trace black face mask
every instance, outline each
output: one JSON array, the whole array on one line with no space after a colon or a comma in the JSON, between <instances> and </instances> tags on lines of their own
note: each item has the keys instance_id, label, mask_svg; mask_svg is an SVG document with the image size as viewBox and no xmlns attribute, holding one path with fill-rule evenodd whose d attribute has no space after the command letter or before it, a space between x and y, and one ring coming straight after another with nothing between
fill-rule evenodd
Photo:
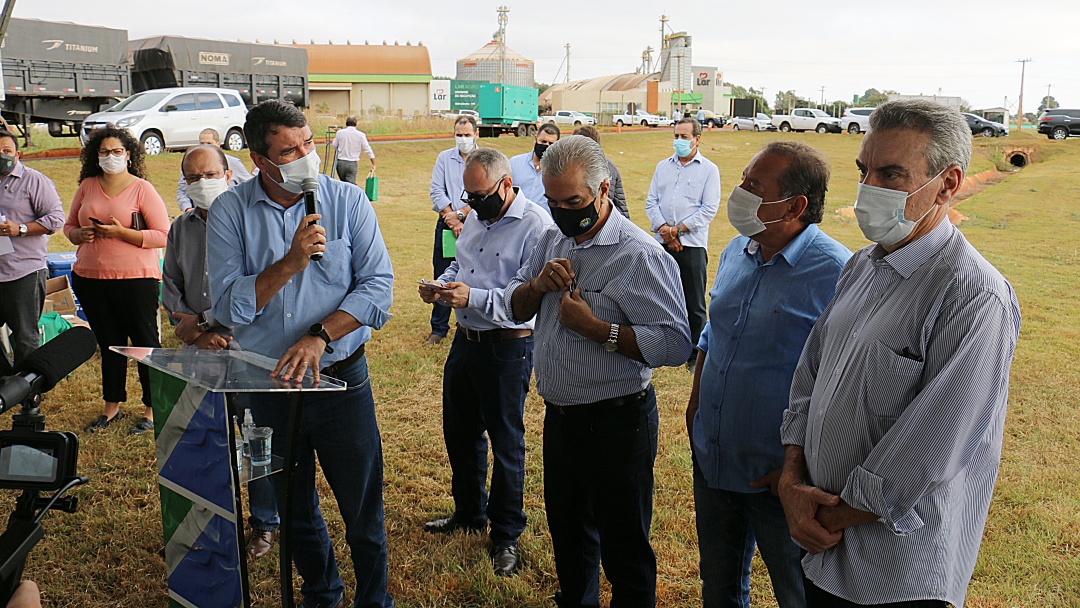
<instances>
[{"instance_id":1,"label":"black face mask","mask_svg":"<svg viewBox=\"0 0 1080 608\"><path fill-rule=\"evenodd\" d=\"M550 144L545 144L535 143L534 146L533 152L537 159L537 160L541 160L545 152L549 148Z\"/></svg>"},{"instance_id":2,"label":"black face mask","mask_svg":"<svg viewBox=\"0 0 1080 608\"><path fill-rule=\"evenodd\" d=\"M596 226L599 218L599 212L596 206L599 195L589 204L579 209L566 209L555 207L550 207L554 222L566 237L572 238L582 235Z\"/></svg>"},{"instance_id":3,"label":"black face mask","mask_svg":"<svg viewBox=\"0 0 1080 608\"><path fill-rule=\"evenodd\" d=\"M17 158L6 154L0 154L0 175L6 175L13 171Z\"/></svg>"},{"instance_id":4,"label":"black face mask","mask_svg":"<svg viewBox=\"0 0 1080 608\"><path fill-rule=\"evenodd\" d=\"M480 220L489 221L499 216L505 203L505 199L499 196L499 189L503 180L508 176L504 176L499 180L494 192L490 195L482 196L466 192L466 196L463 200L470 206Z\"/></svg>"}]
</instances>

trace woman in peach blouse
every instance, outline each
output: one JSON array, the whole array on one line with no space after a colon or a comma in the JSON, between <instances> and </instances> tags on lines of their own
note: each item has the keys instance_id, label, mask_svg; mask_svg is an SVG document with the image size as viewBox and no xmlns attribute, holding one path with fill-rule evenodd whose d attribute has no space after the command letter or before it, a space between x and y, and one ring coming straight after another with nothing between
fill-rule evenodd
<instances>
[{"instance_id":1,"label":"woman in peach blouse","mask_svg":"<svg viewBox=\"0 0 1080 608\"><path fill-rule=\"evenodd\" d=\"M72 270L72 285L100 347L104 412L86 429L91 432L103 429L124 416L118 406L126 400L126 358L109 350L110 346L130 346L159 347L158 324L158 302L161 274L157 249L165 247L169 223L165 205L153 186L144 179L145 169L140 143L127 131L109 126L93 131L82 151L80 185L74 197L63 232L78 247L77 258ZM141 434L154 429L148 368L140 363L138 370L145 412L128 434Z\"/></svg>"}]
</instances>

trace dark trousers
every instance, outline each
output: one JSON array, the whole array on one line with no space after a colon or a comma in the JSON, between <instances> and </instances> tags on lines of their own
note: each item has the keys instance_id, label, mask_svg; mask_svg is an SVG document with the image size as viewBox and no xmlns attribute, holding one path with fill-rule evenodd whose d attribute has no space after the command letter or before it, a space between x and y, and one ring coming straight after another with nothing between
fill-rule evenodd
<instances>
[{"instance_id":1,"label":"dark trousers","mask_svg":"<svg viewBox=\"0 0 1080 608\"><path fill-rule=\"evenodd\" d=\"M480 527L490 520L490 537L494 545L514 545L527 524L523 506L523 490L525 474L525 450L523 410L532 368L533 337L528 337L491 343L469 342L463 332L457 332L444 368L443 397L443 426L445 442L452 470L452 492L455 503L455 517ZM489 437L493 459L490 498L486 490Z\"/></svg>"},{"instance_id":2,"label":"dark trousers","mask_svg":"<svg viewBox=\"0 0 1080 608\"><path fill-rule=\"evenodd\" d=\"M817 587L808 579L804 579L804 586L806 594L806 608L859 608L865 606L873 606L877 608L947 608L950 603L940 600L920 600L888 603L867 605L854 603L826 592Z\"/></svg>"},{"instance_id":3,"label":"dark trousers","mask_svg":"<svg viewBox=\"0 0 1080 608\"><path fill-rule=\"evenodd\" d=\"M304 392L298 441L291 518L283 524L291 527L294 565L301 578L302 608L327 608L337 605L344 592L333 548L319 504L319 496L315 485L316 456L337 503L345 528L344 538L351 554L356 583L353 607L358 608L391 608L395 603L387 590L388 567L383 502L383 463L381 439L377 423L366 358L361 357L356 363L335 373L335 377L346 382L349 388L343 392ZM284 456L290 395L283 393L267 393L251 404L254 422L274 429L272 450L275 455ZM279 506L285 504L283 475L271 475Z\"/></svg>"},{"instance_id":4,"label":"dark trousers","mask_svg":"<svg viewBox=\"0 0 1080 608\"><path fill-rule=\"evenodd\" d=\"M680 272L680 278L685 297L692 344L696 347L707 320L707 311L705 298L707 290L707 274L708 256L707 249L703 247L685 247L681 252L673 252L665 247L668 252L676 261ZM696 358L696 348L691 354L691 359Z\"/></svg>"},{"instance_id":5,"label":"dark trousers","mask_svg":"<svg viewBox=\"0 0 1080 608\"><path fill-rule=\"evenodd\" d=\"M339 160L336 161L335 166L337 174L339 180L354 184L356 184L356 179L358 172L358 161Z\"/></svg>"},{"instance_id":6,"label":"dark trousers","mask_svg":"<svg viewBox=\"0 0 1080 608\"><path fill-rule=\"evenodd\" d=\"M653 608L656 604L656 559L649 540L654 486L653 467L657 451L658 419L655 393L650 385L644 399L618 408L598 409L585 405L570 413L550 404L546 411L543 449L545 502L560 590L554 597L559 608L600 607L599 580L601 562L611 586L611 608Z\"/></svg>"},{"instance_id":7,"label":"dark trousers","mask_svg":"<svg viewBox=\"0 0 1080 608\"><path fill-rule=\"evenodd\" d=\"M72 273L72 287L96 336L102 357L101 371L103 398L106 402L123 402L127 400L126 383L126 357L108 350L110 346L121 346L160 347L157 325L159 286L159 280L151 278L125 279L88 279ZM138 363L138 374L142 391L142 402L147 407L151 407L151 394L148 367Z\"/></svg>"},{"instance_id":8,"label":"dark trousers","mask_svg":"<svg viewBox=\"0 0 1080 608\"><path fill-rule=\"evenodd\" d=\"M448 268L455 258L443 258L443 231L449 229L440 217L435 227L433 257L433 279L437 279ZM443 336L448 335L451 307L437 303L432 305L432 311L430 321L432 334Z\"/></svg>"},{"instance_id":9,"label":"dark trousers","mask_svg":"<svg viewBox=\"0 0 1080 608\"><path fill-rule=\"evenodd\" d=\"M12 332L12 345L15 363L17 364L40 346L40 338L38 330L38 323L45 300L45 283L48 273L47 269L41 269L18 279L0 283L0 326L6 324Z\"/></svg>"}]
</instances>

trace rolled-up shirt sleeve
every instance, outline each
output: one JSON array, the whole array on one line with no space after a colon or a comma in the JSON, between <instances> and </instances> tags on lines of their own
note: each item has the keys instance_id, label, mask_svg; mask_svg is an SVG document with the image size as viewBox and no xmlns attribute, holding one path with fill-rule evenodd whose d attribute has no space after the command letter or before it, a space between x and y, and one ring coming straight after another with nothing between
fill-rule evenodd
<instances>
[{"instance_id":1,"label":"rolled-up shirt sleeve","mask_svg":"<svg viewBox=\"0 0 1080 608\"><path fill-rule=\"evenodd\" d=\"M389 311L392 302L393 268L373 208L362 190L355 189L359 196L357 201L348 205L348 213L352 251L351 266L354 280L350 290L338 308L349 314L362 324L378 330L392 317Z\"/></svg>"},{"instance_id":2,"label":"rolled-up shirt sleeve","mask_svg":"<svg viewBox=\"0 0 1080 608\"><path fill-rule=\"evenodd\" d=\"M247 275L243 245L244 241L239 210L239 196L233 191L227 191L215 199L213 210L208 216L207 229L207 260L214 260L207 267L210 279L213 316L220 324L231 327L250 324L257 316L255 286L257 274Z\"/></svg>"},{"instance_id":3,"label":"rolled-up shirt sleeve","mask_svg":"<svg viewBox=\"0 0 1080 608\"><path fill-rule=\"evenodd\" d=\"M875 513L897 535L909 534L923 525L914 508L917 502L965 470L979 447L1003 425L1008 396L1009 371L1020 323L1019 313L993 293L984 290L972 297L958 298L943 307L932 331L922 372L925 383L914 399L871 451L863 463L850 474L841 495L845 502L858 509ZM939 369L926 369L933 363L940 363Z\"/></svg>"},{"instance_id":4,"label":"rolled-up shirt sleeve","mask_svg":"<svg viewBox=\"0 0 1080 608\"><path fill-rule=\"evenodd\" d=\"M673 259L661 250L656 250L639 257L634 268L628 269L623 291L618 298L620 306L634 330L638 347L645 361L650 367L675 366L686 362L692 350L691 338L678 268Z\"/></svg>"},{"instance_id":5,"label":"rolled-up shirt sleeve","mask_svg":"<svg viewBox=\"0 0 1080 608\"><path fill-rule=\"evenodd\" d=\"M521 267L516 275L506 287L502 294L502 304L504 308L506 318L518 322L528 321L528 318L518 318L513 311L512 300L514 291L537 275L546 262L547 248L547 240L540 239L532 249L526 261Z\"/></svg>"},{"instance_id":6,"label":"rolled-up shirt sleeve","mask_svg":"<svg viewBox=\"0 0 1080 608\"><path fill-rule=\"evenodd\" d=\"M448 168L443 155L440 154L437 158L433 169L430 190L430 196L433 203L432 208L433 211L439 212L452 203L446 191L446 172Z\"/></svg>"}]
</instances>

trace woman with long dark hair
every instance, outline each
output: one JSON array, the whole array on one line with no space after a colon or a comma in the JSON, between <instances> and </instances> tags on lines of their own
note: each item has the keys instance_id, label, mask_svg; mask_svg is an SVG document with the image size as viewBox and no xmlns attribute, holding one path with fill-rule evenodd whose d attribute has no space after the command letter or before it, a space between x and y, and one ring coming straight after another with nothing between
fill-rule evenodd
<instances>
[{"instance_id":1,"label":"woman with long dark hair","mask_svg":"<svg viewBox=\"0 0 1080 608\"><path fill-rule=\"evenodd\" d=\"M82 152L80 180L63 232L77 248L77 259L72 270L72 285L98 341L101 353L101 369L104 411L87 429L93 433L124 417L118 406L126 399L126 358L109 350L109 346L131 346L159 347L158 322L158 297L161 274L157 249L165 247L169 223L165 205L153 186L146 179L141 145L128 131L109 126L92 132ZM154 429L148 369L140 363L138 370L145 410L143 417L131 428L129 434L139 434Z\"/></svg>"}]
</instances>

